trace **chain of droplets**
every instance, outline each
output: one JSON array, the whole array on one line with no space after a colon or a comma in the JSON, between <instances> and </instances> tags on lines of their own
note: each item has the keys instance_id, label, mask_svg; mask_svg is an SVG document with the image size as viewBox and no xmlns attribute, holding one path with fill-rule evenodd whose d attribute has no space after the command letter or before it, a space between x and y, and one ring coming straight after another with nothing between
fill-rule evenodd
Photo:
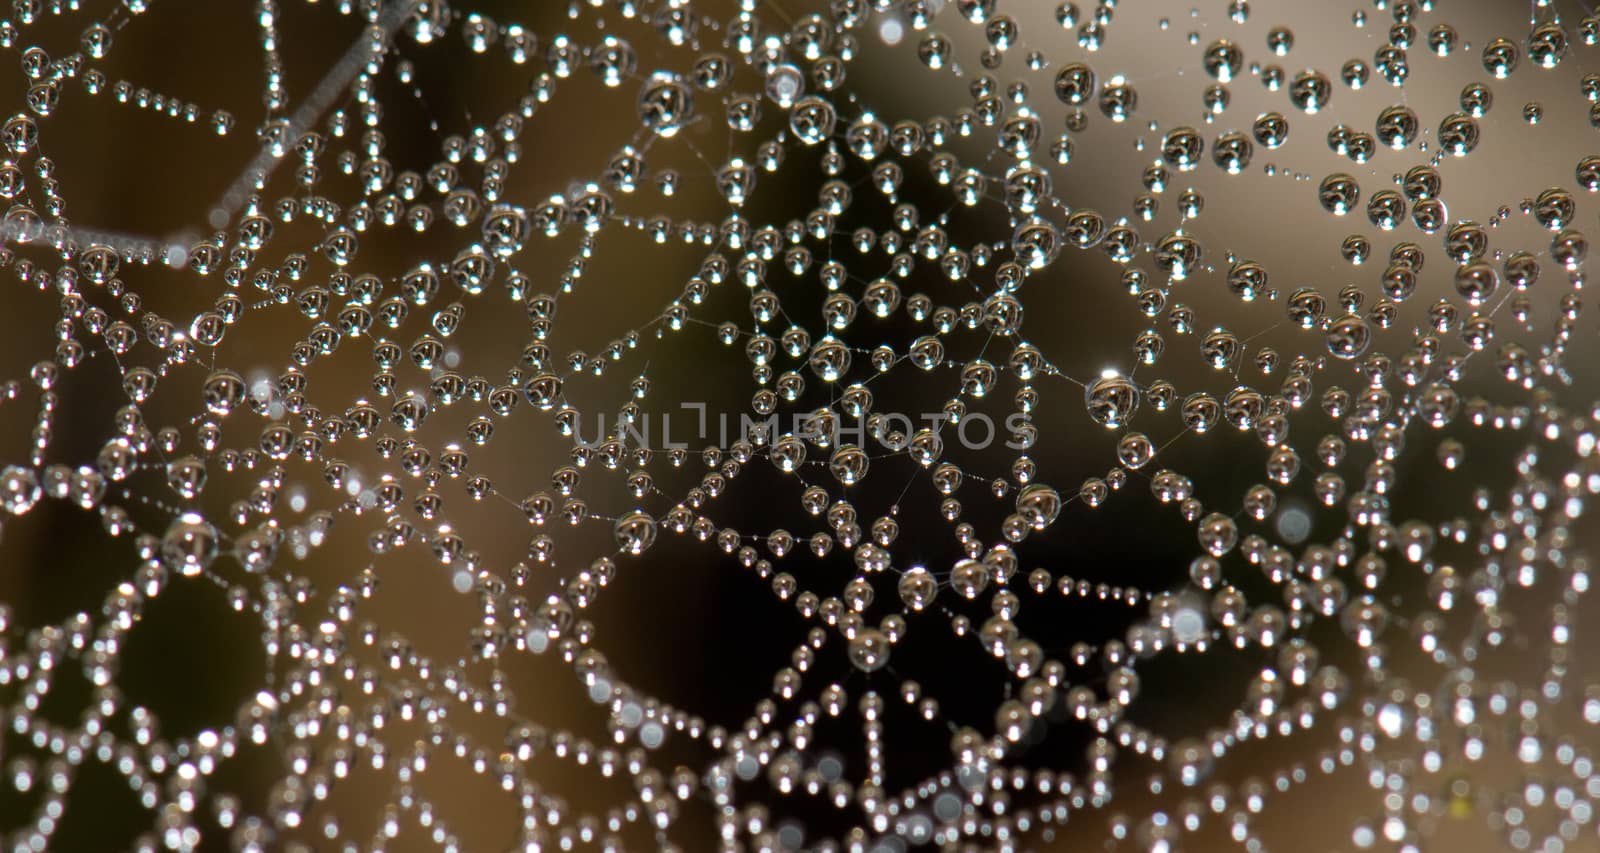
<instances>
[{"instance_id":1,"label":"chain of droplets","mask_svg":"<svg viewBox=\"0 0 1600 853\"><path fill-rule=\"evenodd\" d=\"M311 808L358 764L392 773L394 792L373 847L413 820L445 848L456 842L413 783L434 755L452 754L517 796L526 840L603 841L642 822L666 834L685 798L711 799L725 844L833 846L738 796L736 783L765 773L776 792L828 801L857 826L840 841L853 849L903 840L1007 844L1074 811L1111 802L1113 766L1147 764L1150 791L1175 801L1109 827L1154 848L1220 815L1234 841L1258 849L1251 822L1272 793L1358 763L1384 795L1384 817L1355 827L1355 844L1413 842L1430 822L1480 796L1462 776L1431 796L1413 779L1500 744L1480 720L1513 718L1516 758L1545 775L1486 805L1515 846L1552 848L1591 828L1598 777L1558 707L1577 692L1586 722L1600 721L1600 695L1568 684L1571 611L1587 585L1587 564L1569 553L1573 525L1599 481L1590 417L1561 410L1545 389L1575 325L1585 246L1567 191L1547 191L1526 209L1556 234L1546 256L1572 273L1551 346L1536 356L1511 343L1496 363L1527 403L1462 402L1453 387L1470 359L1442 353L1439 335L1458 332L1471 352L1487 348L1497 312L1524 318L1539 261L1523 252L1490 266L1482 226L1446 222L1432 164L1368 198L1367 218L1385 231L1410 214L1423 234L1444 230L1461 300L1435 304L1411 351L1394 358L1367 349L1415 286L1422 249L1403 243L1383 277L1385 297L1363 313L1360 288L1340 292L1337 313L1309 287L1284 300L1292 323L1324 334L1328 354L1355 364L1365 391L1325 390L1320 405L1341 427L1316 443L1318 499L1352 517L1332 543L1293 550L1238 530L1239 514L1205 511L1182 473L1144 470L1165 446L1125 427L1140 403L1180 411L1186 436L1228 423L1261 436L1271 482L1286 487L1302 465L1288 438L1288 414L1310 403L1321 354L1296 356L1277 395L1242 386L1223 400L1113 373L1081 383L1021 338L1021 286L1069 244L1130 263L1147 256L1169 282L1134 269L1125 278L1141 312L1186 335L1198 326L1191 308L1167 305L1171 283L1203 268L1200 243L1177 230L1148 245L1131 222L1062 205L1040 153L1065 166L1073 140L1046 141L1026 87L979 74L956 118L884 125L843 87L856 53L918 31L921 63L963 76L954 41L930 29L963 18L983 28L985 70L1024 50L1030 71L1047 71L1073 131L1087 123L1086 103L1118 122L1137 110L1131 83L1027 50L1016 21L985 0L843 3L783 27L763 26L750 10L720 22L677 2L573 7L572 34L547 38L436 2L416 2L405 35L421 45L460 34L477 54L501 44L512 62L538 65L529 96L489 126L445 139L444 159L425 174L392 171L373 85L391 56L382 49L320 131L288 121L271 0L257 9L266 65L264 144L297 167L298 191L273 203L254 197L228 232L182 247L69 227L46 148L48 120L73 79L92 95L108 88L95 64L145 3L125 0L64 60L24 47L28 110L4 123L5 236L56 250L59 269L8 255L19 281L62 297L56 351L4 394L40 400L30 456L0 473L5 510L22 517L43 499L74 502L138 544L139 564L98 613L30 631L5 653L0 682L22 685L6 723L50 758L11 757L4 776L15 789L47 792L18 846L40 846L57 826L78 765L98 760L125 776L157 823L142 846L193 847L203 807L247 850L313 837L323 846L348 842L334 814L307 828ZM523 404L549 414L568 437L581 421L563 387L634 358L649 338L710 328L754 363L757 415L799 398L806 380L796 369L773 375L780 351L841 386L857 354L882 376L901 366L960 375L947 422L906 436L873 410L870 378L846 386L806 433L703 450L704 478L665 513L593 511L577 496L584 472L622 469L636 498L663 497L649 469L690 465L690 452L641 446L620 432L552 473L552 492L504 497L457 443L431 449L409 434L444 406L483 408L465 427L466 445L483 445ZM744 725L729 732L615 681L581 612L664 530L714 544L816 623ZM261 620L271 676L230 725L169 742L148 710L126 707L116 687L118 651L144 603L185 578L223 585L235 610ZM621 226L706 248L703 266L654 322L590 353L555 357L546 346L559 301L506 265L533 240L586 231L559 291L571 292L607 230ZM369 542L378 557L415 543L429 548L483 604L471 660L440 666L412 652L402 633L357 618L379 583L379 560L313 611L314 589L276 557L316 549L339 515L382 517ZM1112 587L1033 568L1019 589L1013 544L1053 524L1069 503L1100 507L1137 475L1199 531L1192 595ZM940 725L940 702L886 666L924 609L1003 660L1018 683L988 731L951 726L951 769L901 793L883 790L883 708L898 700ZM732 132L771 134L750 160L696 153L735 212L787 155L817 151L829 178L805 221L693 223L615 213L615 197L637 189L646 155L720 100ZM1121 432L1115 468L1063 499L1021 454L1003 475L974 473L944 458L944 433L1008 374L1018 379L1016 444L1033 446L1040 384L1082 385L1090 417ZM524 207L500 199L529 121L585 65L610 86L638 86L642 133L618 151L604 175L573 193ZM1390 522L1385 501L1409 425L1465 423L1528 437L1503 508L1478 495L1482 522ZM1138 660L1156 653L1204 653L1219 646L1275 649L1227 726L1176 744L1123 718L1139 691ZM908 455L925 467L966 557L949 568L896 567L889 552L902 524L891 513L865 525L825 481L851 486L888 455ZM251 385L236 371L206 367L204 411L180 426L147 426L142 408L163 381L182 381L244 316L290 304L312 322L278 379ZM498 657L552 649L607 712L616 748L544 728L515 709ZM113 358L130 398L93 465L48 463L58 386L92 358ZM828 524L812 536L724 529L703 513L747 466L761 462L802 478L804 511ZM455 373L449 338L495 278L530 317L530 344L502 382ZM1028 592L1119 603L1148 613L1122 641L1070 647L1056 660L1014 624ZM1479 650L1511 642L1498 602L1506 587L1547 586L1557 573L1545 672L1532 684L1487 682L1471 670ZM509 507L538 528L528 566L488 567L444 519L445 481L461 481L468 500ZM387 227L429 231L438 220L479 231L443 269L422 263L394 282L356 271L357 234ZM855 703L869 766L858 783L816 755L817 722L851 713L843 683L809 684L819 650L841 641L866 678ZM151 314L117 276L120 265L168 262L226 282L214 307L180 323ZM1331 725L1339 744L1264 781L1201 787L1219 758L1242 743ZM1058 704L1098 730L1084 778L1006 766L1030 725ZM945 231L945 218L896 201L904 164L920 161L955 192L952 207L1004 204L1015 232L986 239ZM631 777L638 796L600 815L577 814L528 778L526 765L555 758ZM371 336L377 398L328 414L307 402L308 370L320 355ZM554 571L554 522L611 524L620 548L570 576L563 593L533 604L516 594L536 571ZM253 815L205 780L244 743L272 740L288 760L267 814ZM1343 84L1404 83L1421 4L1398 2L1385 47L1340 69ZM1483 52L1492 76L1563 61L1570 32L1548 11L1521 41L1495 40ZM1416 142L1420 117L1400 106L1379 116L1376 136L1338 124L1328 142L1354 162ZM1212 143L1214 165L1233 174L1287 137L1289 119L1270 112ZM1133 213L1150 221L1171 171L1203 166L1200 133L1167 131ZM292 457L320 463L336 501L297 525L278 516ZM1401 623L1447 675L1429 690L1389 679L1382 634ZM79 661L96 692L76 727L57 726L33 714L67 662ZM636 18L693 59L680 71L640 74L632 45L597 24ZM854 349L835 339L862 313L883 318L901 310L933 331L897 348ZM775 562L800 549L819 557L849 549L861 574L840 590L808 590ZM770 277L816 272L828 292L820 341L785 312ZM1390 614L1376 596L1392 558L1427 573L1431 611ZM1438 156L1471 152L1490 89L1473 83L1440 126ZM1204 51L1207 110L1220 113L1244 61L1242 46L1220 39ZM897 204L889 228L839 228L861 183L839 179L871 163L867 183ZM1336 618L1363 656L1355 681L1300 635L1320 617ZM322 221L327 239L272 268L259 263L278 221ZM1285 607L1249 600L1223 576L1222 557L1238 549L1284 593ZM1329 78L1265 67L1255 73L1308 114L1330 98ZM253 493L216 519L189 509L213 475L257 478ZM752 323L706 321L694 309L729 279L751 289ZM926 261L978 300L947 307L895 284ZM661 771L649 756L669 736L705 742L719 757L703 768ZM1016 500L993 545L963 518L960 495ZM1108 37L1114 4L1083 14L1069 2L1056 18L1091 53ZM37 17L80 13L77 2L19 0L0 44L16 49ZM1013 346L1004 363L947 358L945 339L967 329ZM117 80L113 97L196 123L202 108ZM1226 283L1241 299L1274 299L1263 265L1231 259ZM365 476L334 453L338 439L370 441L395 470ZM834 257L835 240L889 256L890 275L870 279ZM1339 173L1320 182L1319 203L1339 216L1358 207L1356 179ZM461 291L406 348L390 340L449 285ZM838 414L866 417L877 451L827 440ZM1237 372L1244 342L1216 331L1201 346L1207 363ZM480 744L448 724L462 715L504 719L506 740ZM1353 494L1336 471L1353 442L1372 446L1374 461ZM963 167L944 144L988 133L1000 144L981 164ZM221 423L253 414L268 420L250 447L224 447ZM1457 570L1430 557L1438 540L1474 545L1481 565ZM875 575L895 576L899 602L870 627ZM1277 508L1272 486L1243 494L1240 514L1261 522ZM404 751L385 740L384 728L422 719L428 734ZM394 369L408 361L433 375L426 393L402 393ZM994 615L978 627L940 599L988 600ZM147 468L162 472L172 497L122 484ZM356 178L350 205L318 194L334 174ZM146 532L122 503L154 507L171 524ZM641 371L619 418L636 418L651 384ZM326 283L298 286L318 254L338 268ZM1133 342L1141 362L1155 363L1165 342L1152 331ZM251 573L251 583L229 581L214 566L224 551ZM1459 39L1442 23L1426 34L1429 50L1448 54ZM1600 188L1600 159L1576 166L1582 188ZM345 1L338 10L378 24L380 7ZM1462 465L1462 444L1447 438L1438 455L1447 468ZM1445 641L1447 615L1472 627L1455 646ZM1274 29L1266 47L1287 54L1293 34ZM759 115L773 103L786 119L775 134ZM663 171L655 186L670 196L684 179ZM1345 256L1365 261L1371 245L1352 237ZM1263 376L1279 369L1276 353L1256 352ZM1547 838L1533 835L1537 810L1551 812ZM1600 25L1585 17L1575 31L1589 44ZM1178 203L1192 218L1203 201L1189 192ZM482 165L477 189L461 173L466 162ZM1353 595L1335 573L1350 568L1361 589ZM226 134L233 119L217 110L210 125ZM465 673L488 661L487 686ZM408 506L404 480L423 482Z\"/></svg>"}]
</instances>

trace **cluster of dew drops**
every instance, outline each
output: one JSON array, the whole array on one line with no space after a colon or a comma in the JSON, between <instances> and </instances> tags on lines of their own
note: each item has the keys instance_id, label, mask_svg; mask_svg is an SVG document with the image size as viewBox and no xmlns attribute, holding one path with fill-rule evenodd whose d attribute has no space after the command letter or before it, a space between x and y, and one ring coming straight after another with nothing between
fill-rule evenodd
<instances>
[{"instance_id":1,"label":"cluster of dew drops","mask_svg":"<svg viewBox=\"0 0 1600 853\"><path fill-rule=\"evenodd\" d=\"M160 240L71 224L51 148L52 121L90 97L223 136L237 135L234 115L114 77L117 41L161 0L13 0L0 45L20 56L26 104L0 127L4 252L17 300L59 299L52 353L3 386L7 407L37 405L29 446L6 450L0 491L8 532L52 501L79 508L133 551L99 609L39 628L0 618L6 788L38 797L8 846L44 850L60 830L84 765L110 767L152 819L139 849L191 849L219 836L235 849L381 849L418 839L447 850L464 846L426 790L431 768L459 764L511 804L505 839L520 848L851 849L1068 847L1080 837L1163 851L1223 842L1262 851L1269 803L1335 775L1365 803L1328 846L1416 850L1449 821L1475 821L1511 848L1552 851L1596 845L1600 778L1591 749L1600 693L1578 670L1576 614L1589 577L1578 524L1600 483L1593 403L1570 403L1587 369L1566 359L1580 338L1587 243L1576 216L1582 194L1600 191L1600 154L1568 163L1569 187L1540 188L1481 224L1449 213L1442 169L1502 133L1552 120L1538 101L1491 124L1497 86L1585 61L1600 19L1537 0L1525 28L1473 45L1427 0L1381 0L1346 11L1353 57L1335 72L1283 70L1295 52L1294 4L1207 0L1208 29L1170 57L1203 85L1194 124L1226 126L1236 89L1257 86L1282 103L1236 129L1159 128L1139 102L1178 77L1137 82L1114 67L1118 20L1161 13L1135 0L1007 9L1004 0L840 0L693 4L687 0L586 0L562 7L559 30L541 33L446 0L305 0L309 11L360 21L349 80L334 78L308 119L285 81L279 0L238 3L259 34L261 104L231 106L254 122L264 157L241 198L194 214L211 236ZM605 638L583 614L601 596L622 594L668 536L694 543L717 569L754 573L810 626L742 724L720 726L627 685L606 661ZM1310 276L1208 247L1188 229L1154 230L1169 183L1213 171L1221 184L1288 168L1262 162L1293 135L1320 135L1349 168L1307 176L1296 203L1314 216L1404 235L1385 259L1358 233L1336 247L1366 284L1278 287ZM148 603L180 584L211 584L260 629L270 675L229 721L177 738L119 688L119 654ZM624 426L651 400L650 353L683 336L712 336L752 374L749 416L789 413L811 383L831 391L799 431L752 431L723 446L655 447L627 428L584 442L570 391L631 370ZM1051 318L1023 313L1028 293L1062 285L1075 251L1120 267L1133 312L1156 323L1130 342L1138 366L1166 364L1198 337L1199 365L1241 378L1225 395L1052 363ZM1023 558L1028 538L1121 501L1153 501L1193 532L1194 556L1175 590L1093 582ZM409 55L464 41L467 55L518 85L501 116L442 137L438 160L416 171L387 159L381 80L419 81ZM661 264L657 318L589 352L551 350L560 301L614 285L583 275L616 231L702 253L688 270ZM1205 735L1173 738L1133 721L1145 661L1244 651L1265 663ZM365 611L400 551L423 551L479 610L455 660L433 661ZM583 139L609 162L556 195L520 198L514 176L538 169L542 123L575 78L613 90L619 138ZM894 668L922 632L950 632L1004 666L1007 696L979 726L948 721L942 699ZM1065 190L1086 128L1149 126L1125 214L1075 207ZM1261 441L1265 481L1208 508L1191 477L1162 464L1175 447L1232 431ZM608 736L602 743L540 722L540 690L519 689L500 662L529 653L560 658ZM92 459L59 459L54 440L69 388L109 359L125 393ZM567 461L531 494L505 494L471 456L510 424L532 422ZM902 53L919 73L969 95L923 118L881 119L854 69ZM1020 613L1047 596L1132 614L1123 638L1047 647L1018 627ZM1043 482L1031 451L1080 423L1116 437L1109 471L1066 491ZM1304 350L1259 348L1177 300L1211 274L1232 307L1270 305ZM801 503L758 531L718 524L719 501L742 501L739 474L762 465L800 482ZM1423 463L1458 475L1473 517L1393 518L1390 498ZM815 206L783 223L748 218L774 174L800 162L821 172ZM900 458L937 513L860 513L851 496ZM361 240L389 232L449 236L452 256L405 259L397 276L365 271ZM546 762L625 781L626 797L590 813L533 779ZM1455 109L1434 116L1406 103L1407 82L1441 75L1431 58L1474 56ZM874 379L913 377L941 419L907 431L874 407ZM1003 435L977 471L952 460L963 421L1011 391ZM371 350L371 386L350 399L318 395L319 362L342 349ZM309 576L335 526L359 528L369 560L327 590ZM512 364L459 332L467 315L510 309L527 316ZM265 747L282 758L264 799L223 789L215 775L243 750ZM922 738L947 768L906 788L888 786L886 739ZM491 565L459 520L478 516L529 541L525 562ZM63 668L80 668L93 689L71 726L37 713ZM1021 763L1042 728L1069 725L1092 732L1086 752ZM282 336L280 365L219 363L224 337ZM355 779L382 779L380 814L357 818L327 804ZM208 295L209 308L166 318L129 282ZM907 565L896 542L951 537L962 557L949 565ZM810 588L804 564L845 552L857 573L841 588ZM647 212L702 185L716 201L710 216L676 220ZM1340 111L1341 89L1392 88L1397 103L1372 116ZM599 524L612 544L575 568L557 544ZM1549 234L1545 243L1490 249L1494 230L1522 217ZM1276 771L1228 775L1231 755L1261 741ZM548 282L517 269L576 241L577 251ZM67 18L85 22L76 44L29 36ZM783 308L791 292L821 299L818 327ZM466 426L439 442L423 424L453 407ZM727 289L748 290L748 317L710 311ZM1391 181L1364 166L1388 151L1411 160ZM1600 75L1583 75L1579 94L1600 127ZM1411 317L1417 295L1443 267L1446 293ZM1066 393L1074 425L1050 423L1041 401ZM1531 339L1536 295L1556 306L1553 326ZM1207 199L1190 189L1175 200L1184 223L1199 217ZM913 172L931 177L938 203L910 203ZM837 820L808 824L786 802L808 799ZM916 326L909 340L872 338L891 319ZM246 496L215 509L203 499L231 482ZM1496 653L1517 656L1509 674L1479 672ZM1107 363L1130 353L1128 340L1103 340ZM674 150L696 169L651 168ZM998 525L963 508L1001 504ZM8 565L47 582L50 566ZM1425 590L1402 605L1390 586Z\"/></svg>"}]
</instances>

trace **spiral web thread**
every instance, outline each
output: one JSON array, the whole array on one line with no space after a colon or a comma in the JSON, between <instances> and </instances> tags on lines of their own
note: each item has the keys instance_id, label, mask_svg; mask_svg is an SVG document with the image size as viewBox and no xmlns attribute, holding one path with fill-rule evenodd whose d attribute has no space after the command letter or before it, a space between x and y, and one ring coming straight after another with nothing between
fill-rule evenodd
<instances>
[{"instance_id":1,"label":"spiral web thread","mask_svg":"<svg viewBox=\"0 0 1600 853\"><path fill-rule=\"evenodd\" d=\"M1586 72L1600 24L1580 3L1474 10L1426 2L1051 5L987 0L734 4L599 0L532 10L431 0L218 3L253 41L225 44L232 66L264 71L227 109L204 107L118 75L127 53L158 50L167 7L142 0L16 0L0 41L22 64L0 175L16 331L5 410L32 433L10 438L0 483L7 541L36 543L8 566L15 590L90 585L94 605L45 622L7 606L0 666L6 828L14 850L67 846L289 848L1070 849L1120 842L1139 849L1510 847L1594 850L1600 687L1575 652L1589 574L1583 517L1599 487L1583 229L1600 186L1600 76ZM760 696L725 720L720 692L668 699L638 650L676 642L594 614L650 612L651 575L698 585L734 575L757 594L679 618L736 625L740 643L784 647L772 670L720 672L706 690ZM126 123L185 150L182 228L150 237L138 206L87 226L66 220L85 141ZM238 661L222 717L169 731L124 666L158 611ZM96 837L96 805L132 796L138 828L125 840ZM331 64L300 63L296 30L322 34ZM58 553L116 555L70 573Z\"/></svg>"}]
</instances>

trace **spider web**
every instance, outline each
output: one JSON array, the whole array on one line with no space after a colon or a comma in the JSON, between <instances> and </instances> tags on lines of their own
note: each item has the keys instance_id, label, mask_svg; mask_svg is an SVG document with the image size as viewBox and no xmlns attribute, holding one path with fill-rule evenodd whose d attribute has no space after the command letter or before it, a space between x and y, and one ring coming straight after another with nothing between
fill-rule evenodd
<instances>
[{"instance_id":1,"label":"spider web","mask_svg":"<svg viewBox=\"0 0 1600 853\"><path fill-rule=\"evenodd\" d=\"M1208 3L1194 9L984 0L508 3L387 0L213 4L17 0L0 38L22 66L0 135L9 312L0 487L5 526L0 815L12 849L628 849L1079 849L1592 848L1600 685L1576 650L1589 581L1585 511L1599 488L1583 229L1600 186L1600 74L1589 73L1600 22L1580 4Z\"/></svg>"}]
</instances>

